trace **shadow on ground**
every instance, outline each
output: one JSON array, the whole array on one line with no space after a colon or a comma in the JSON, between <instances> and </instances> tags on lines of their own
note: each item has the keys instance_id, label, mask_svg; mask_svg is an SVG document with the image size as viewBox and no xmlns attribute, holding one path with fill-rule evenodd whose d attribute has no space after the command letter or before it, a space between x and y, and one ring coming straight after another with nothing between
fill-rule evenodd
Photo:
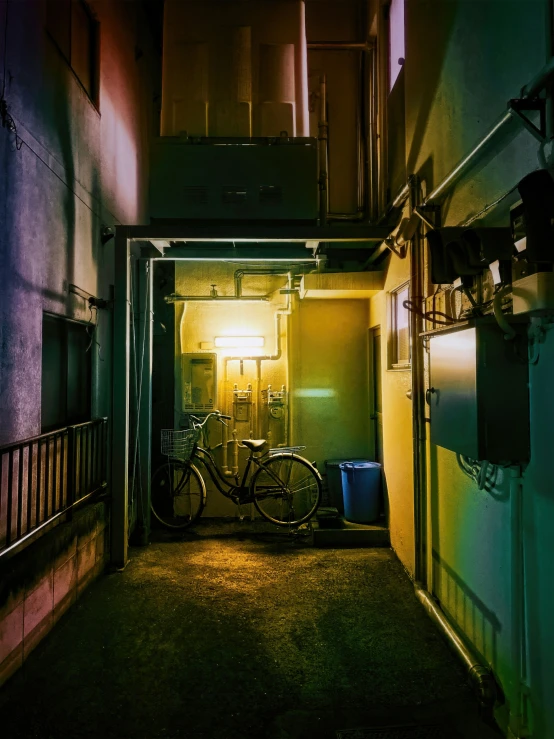
<instances>
[{"instance_id":1,"label":"shadow on ground","mask_svg":"<svg viewBox=\"0 0 554 739\"><path fill-rule=\"evenodd\" d=\"M180 536L156 534L150 547L131 550L131 560L124 572L109 574L93 585L0 693L0 724L3 736L13 739L152 739L190 737L196 739L334 739L337 729L439 717L448 725L448 737L493 737L480 721L464 674L415 598L411 584L393 553L388 549L326 550L310 548L306 541L257 523L201 524L193 532Z\"/></svg>"}]
</instances>

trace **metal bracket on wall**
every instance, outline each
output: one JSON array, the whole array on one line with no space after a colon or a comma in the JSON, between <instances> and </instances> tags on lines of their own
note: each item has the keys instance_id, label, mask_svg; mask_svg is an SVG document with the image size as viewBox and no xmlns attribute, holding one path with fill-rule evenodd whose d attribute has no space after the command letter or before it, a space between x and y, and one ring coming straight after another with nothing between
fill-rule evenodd
<instances>
[{"instance_id":1,"label":"metal bracket on wall","mask_svg":"<svg viewBox=\"0 0 554 739\"><path fill-rule=\"evenodd\" d=\"M508 109L514 118L518 118L524 126L539 142L543 143L547 140L546 129L546 99L542 98L535 98L531 100L525 99L511 99L508 103ZM528 111L534 111L539 113L539 126L535 125L524 113Z\"/></svg>"},{"instance_id":2,"label":"metal bracket on wall","mask_svg":"<svg viewBox=\"0 0 554 739\"><path fill-rule=\"evenodd\" d=\"M422 204L414 207L414 211L416 214L429 228L434 229L440 228L441 224L441 205L424 205Z\"/></svg>"}]
</instances>

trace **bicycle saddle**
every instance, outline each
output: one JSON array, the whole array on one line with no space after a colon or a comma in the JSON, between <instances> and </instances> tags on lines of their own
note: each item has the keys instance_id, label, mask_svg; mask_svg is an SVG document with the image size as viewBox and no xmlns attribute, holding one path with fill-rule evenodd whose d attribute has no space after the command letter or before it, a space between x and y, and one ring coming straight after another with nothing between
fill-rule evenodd
<instances>
[{"instance_id":1,"label":"bicycle saddle","mask_svg":"<svg viewBox=\"0 0 554 739\"><path fill-rule=\"evenodd\" d=\"M261 450L266 444L266 440L264 439L255 440L251 439L247 439L240 442L249 449L254 452Z\"/></svg>"}]
</instances>

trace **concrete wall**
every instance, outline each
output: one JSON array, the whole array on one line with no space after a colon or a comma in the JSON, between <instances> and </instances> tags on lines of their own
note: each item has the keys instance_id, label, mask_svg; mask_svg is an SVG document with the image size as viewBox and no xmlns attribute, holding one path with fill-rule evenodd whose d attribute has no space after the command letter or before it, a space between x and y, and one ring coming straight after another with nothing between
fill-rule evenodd
<instances>
[{"instance_id":1,"label":"concrete wall","mask_svg":"<svg viewBox=\"0 0 554 739\"><path fill-rule=\"evenodd\" d=\"M152 38L139 4L102 0L88 4L99 28L99 67L98 94L93 102L46 30L46 1L30 0L26 2L0 2L1 36L7 39L5 54L5 99L17 130L17 137L4 127L0 131L0 445L41 433L42 312L46 311L80 321L96 323L95 342L92 346L92 416L111 416L111 311L99 311L97 317L89 312L86 293L109 299L113 275L113 240L102 246L101 229L119 223L147 222L148 144L153 123L152 103L156 64ZM41 542L8 561L18 576L5 582L0 600L0 682L15 669L105 563L104 507L101 519L86 511L84 529L61 527L43 539L54 542L51 547ZM83 298L69 291L72 284L85 291Z\"/></svg>"},{"instance_id":2,"label":"concrete wall","mask_svg":"<svg viewBox=\"0 0 554 739\"><path fill-rule=\"evenodd\" d=\"M125 223L147 222L148 137L152 124L152 52L138 4L103 0L89 4L100 28L99 94L96 108L46 30L46 3L38 0L23 3L8 3L5 98L17 128L21 149L16 148L14 135L3 128L0 137L0 201L2 209L2 228L0 234L0 261L4 287L0 300L0 444L40 433L42 311L48 311L86 322L90 317L87 301L69 292L70 283L92 294L108 299L112 280L113 241L101 246L101 226ZM93 357L94 390L93 415L109 415L110 319L108 312L100 312L96 337L102 348L95 347ZM6 2L1 2L0 17L5 18Z\"/></svg>"},{"instance_id":3,"label":"concrete wall","mask_svg":"<svg viewBox=\"0 0 554 739\"><path fill-rule=\"evenodd\" d=\"M20 553L0 562L0 686L18 669L33 650L96 577L104 571L109 558L109 507L104 501L75 512L73 520L56 527Z\"/></svg>"},{"instance_id":4,"label":"concrete wall","mask_svg":"<svg viewBox=\"0 0 554 739\"><path fill-rule=\"evenodd\" d=\"M392 256L387 266L387 273L384 290L370 301L369 328L381 327L381 353L382 371L384 470L389 511L389 522L392 545L409 572L413 572L414 560L414 520L413 497L411 401L407 397L405 393L411 389L411 369L389 369L389 324L390 292L409 281L409 259L401 260Z\"/></svg>"},{"instance_id":5,"label":"concrete wall","mask_svg":"<svg viewBox=\"0 0 554 739\"><path fill-rule=\"evenodd\" d=\"M554 736L553 677L548 665L554 647L551 629L554 524L551 463L553 394L554 338L549 331L538 363L530 368L532 458L523 475L527 675L521 676L515 656L517 637L514 616L519 604L514 586L514 494L508 471L499 471L495 488L487 494L460 471L453 453L435 446L429 447L429 586L455 623L492 668L507 698L498 720L514 729L520 709L516 704L519 682L527 695L522 704L530 732L538 739ZM543 65L549 54L546 41L546 3L522 0L485 2L422 0L406 3L405 123L407 172L420 174L428 193L505 112L507 100L515 96ZM515 185L526 174L537 167L538 143L517 125L512 123L443 200L443 225L459 225ZM409 403L404 396L409 381L385 372L384 388L385 466L391 503L391 536L393 545L409 571L413 571L413 547L408 532L411 514L410 471L397 472L396 462L411 455ZM517 192L487 214L482 225L508 225L508 206L517 199ZM393 256L388 270L387 290L407 277L406 267ZM371 300L371 326L384 320L384 295ZM397 434L388 433L397 424Z\"/></svg>"}]
</instances>

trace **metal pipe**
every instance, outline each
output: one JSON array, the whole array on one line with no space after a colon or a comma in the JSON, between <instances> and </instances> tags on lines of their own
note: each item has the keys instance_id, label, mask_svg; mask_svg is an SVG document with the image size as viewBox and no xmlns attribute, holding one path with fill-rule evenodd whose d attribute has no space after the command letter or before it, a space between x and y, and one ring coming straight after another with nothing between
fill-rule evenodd
<instances>
[{"instance_id":1,"label":"metal pipe","mask_svg":"<svg viewBox=\"0 0 554 739\"><path fill-rule=\"evenodd\" d=\"M481 706L490 710L494 704L498 691L495 680L489 668L481 662L479 657L464 643L453 626L439 606L428 592L416 584L415 589L415 594L424 607L427 613L439 627L451 648L467 669L471 681L476 690Z\"/></svg>"},{"instance_id":2,"label":"metal pipe","mask_svg":"<svg viewBox=\"0 0 554 739\"><path fill-rule=\"evenodd\" d=\"M523 513L521 469L517 468L511 468L510 482L512 557L511 569L512 579L511 605L512 611L511 623L512 641L512 663L516 669L515 695L510 704L510 713L509 724L513 737L528 736L527 693L526 679L527 675L527 653L525 611L525 595L524 546L522 526Z\"/></svg>"},{"instance_id":3,"label":"metal pipe","mask_svg":"<svg viewBox=\"0 0 554 739\"><path fill-rule=\"evenodd\" d=\"M233 439L233 458L232 475L237 477L239 470L238 458L239 454L238 450L239 444L237 436L238 432L234 428L232 433Z\"/></svg>"},{"instance_id":4,"label":"metal pipe","mask_svg":"<svg viewBox=\"0 0 554 739\"><path fill-rule=\"evenodd\" d=\"M319 189L320 201L319 205L320 219L320 226L325 226L327 223L327 216L329 208L328 179L328 135L327 104L326 75L320 76L320 120L318 124L318 142L319 164Z\"/></svg>"},{"instance_id":5,"label":"metal pipe","mask_svg":"<svg viewBox=\"0 0 554 739\"><path fill-rule=\"evenodd\" d=\"M361 271L365 271L370 266L388 249L388 245L383 241L372 253L366 261L362 267Z\"/></svg>"},{"instance_id":6,"label":"metal pipe","mask_svg":"<svg viewBox=\"0 0 554 739\"><path fill-rule=\"evenodd\" d=\"M254 438L261 438L260 429L261 424L260 421L260 409L261 405L260 401L261 393L261 359L256 362L256 379L255 402L255 423L253 424L254 428Z\"/></svg>"},{"instance_id":7,"label":"metal pipe","mask_svg":"<svg viewBox=\"0 0 554 739\"><path fill-rule=\"evenodd\" d=\"M525 99L531 99L537 96L546 86L550 82L552 77L554 74L554 56L552 56L541 70L537 74L521 91L521 97Z\"/></svg>"},{"instance_id":8,"label":"metal pipe","mask_svg":"<svg viewBox=\"0 0 554 739\"><path fill-rule=\"evenodd\" d=\"M425 205L436 199L439 195L443 193L457 176L462 172L475 157L479 153L483 150L495 135L508 123L514 120L512 114L509 110L501 118L485 135L481 140L458 164L425 199L423 204Z\"/></svg>"},{"instance_id":9,"label":"metal pipe","mask_svg":"<svg viewBox=\"0 0 554 739\"><path fill-rule=\"evenodd\" d=\"M363 164L364 157L363 148L363 108L365 101L365 94L363 82L364 80L364 67L365 55L360 53L359 80L359 89L357 97L356 116L356 128L357 166L357 212L363 215L364 209L364 187Z\"/></svg>"},{"instance_id":10,"label":"metal pipe","mask_svg":"<svg viewBox=\"0 0 554 739\"><path fill-rule=\"evenodd\" d=\"M176 295L165 296L163 300L167 303L184 302L194 302L205 301L216 302L225 301L260 302L268 302L268 297L252 296L237 297L235 296L219 296L215 297L209 296L198 296Z\"/></svg>"},{"instance_id":11,"label":"metal pipe","mask_svg":"<svg viewBox=\"0 0 554 739\"><path fill-rule=\"evenodd\" d=\"M130 385L131 305L131 243L128 226L117 226L115 238L115 275L115 299L113 317L113 367L112 394L113 408L111 441L112 453L111 488L113 492L111 511L111 563L117 568L124 569L128 560L129 498Z\"/></svg>"},{"instance_id":12,"label":"metal pipe","mask_svg":"<svg viewBox=\"0 0 554 739\"><path fill-rule=\"evenodd\" d=\"M414 515L415 547L415 578L425 584L427 575L426 560L427 553L426 498L427 483L426 470L425 388L424 357L424 347L420 335L424 330L423 319L419 311L410 311L410 325L412 340L411 381L413 456ZM424 243L421 233L421 225L418 221L418 226L411 240L410 283L412 300L423 300L424 290ZM410 179L410 207L412 214L418 203L421 193L419 178L413 175Z\"/></svg>"},{"instance_id":13,"label":"metal pipe","mask_svg":"<svg viewBox=\"0 0 554 739\"><path fill-rule=\"evenodd\" d=\"M307 46L308 50L315 51L356 51L369 52L373 50L374 46L371 42L326 42L308 42Z\"/></svg>"},{"instance_id":14,"label":"metal pipe","mask_svg":"<svg viewBox=\"0 0 554 739\"><path fill-rule=\"evenodd\" d=\"M414 213L418 216L421 221L431 229L435 229L435 224L423 213L421 211L417 205L414 209Z\"/></svg>"},{"instance_id":15,"label":"metal pipe","mask_svg":"<svg viewBox=\"0 0 554 739\"><path fill-rule=\"evenodd\" d=\"M395 198L392 203L392 208L397 208L401 206L406 200L410 194L410 183L408 180L405 185L400 190Z\"/></svg>"},{"instance_id":16,"label":"metal pipe","mask_svg":"<svg viewBox=\"0 0 554 739\"><path fill-rule=\"evenodd\" d=\"M290 280L291 276L291 271L282 267L269 268L267 267L261 267L259 268L237 269L234 274L235 296L236 299L243 299L242 292L242 280L245 275L271 276L287 276Z\"/></svg>"},{"instance_id":17,"label":"metal pipe","mask_svg":"<svg viewBox=\"0 0 554 739\"><path fill-rule=\"evenodd\" d=\"M546 0L545 5L545 23L546 37L547 59L552 58L554 54L554 6L551 0ZM554 135L554 93L551 87L547 90L546 99L546 136L548 140L552 139Z\"/></svg>"},{"instance_id":18,"label":"metal pipe","mask_svg":"<svg viewBox=\"0 0 554 739\"><path fill-rule=\"evenodd\" d=\"M363 210L356 213L327 213L327 221L336 221L340 220L347 221L359 221L363 219L364 215Z\"/></svg>"},{"instance_id":19,"label":"metal pipe","mask_svg":"<svg viewBox=\"0 0 554 739\"><path fill-rule=\"evenodd\" d=\"M511 111L507 111L500 119L487 133L477 145L461 161L427 197L424 202L425 205L438 197L467 166L484 148L497 133L500 130L508 123L514 119ZM547 63L539 72L521 91L521 97L524 99L531 99L537 96L550 81L554 74L554 57L551 57Z\"/></svg>"},{"instance_id":20,"label":"metal pipe","mask_svg":"<svg viewBox=\"0 0 554 739\"><path fill-rule=\"evenodd\" d=\"M228 467L228 445L229 441L228 436L228 428L226 424L223 425L222 440L222 461L221 470L224 476L231 476L232 474Z\"/></svg>"},{"instance_id":21,"label":"metal pipe","mask_svg":"<svg viewBox=\"0 0 554 739\"><path fill-rule=\"evenodd\" d=\"M375 83L375 62L376 56L375 51L373 48L369 60L369 99L367 108L368 112L368 139L369 143L368 150L368 213L370 222L374 221L376 217L375 194L376 190L375 185L376 166L375 145L376 138L375 135L375 96L376 92Z\"/></svg>"}]
</instances>

